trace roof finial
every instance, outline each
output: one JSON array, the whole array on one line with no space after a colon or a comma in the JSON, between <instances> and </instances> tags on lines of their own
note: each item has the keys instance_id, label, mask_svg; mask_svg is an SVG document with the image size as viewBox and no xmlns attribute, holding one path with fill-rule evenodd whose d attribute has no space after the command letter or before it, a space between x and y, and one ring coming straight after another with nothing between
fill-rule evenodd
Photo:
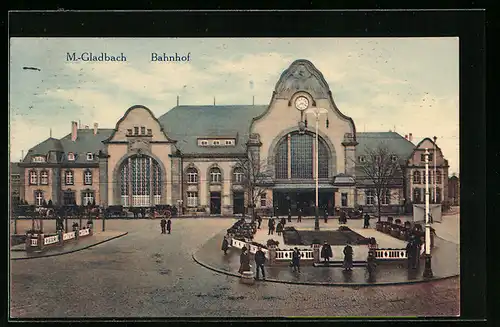
<instances>
[{"instance_id":1,"label":"roof finial","mask_svg":"<svg viewBox=\"0 0 500 327\"><path fill-rule=\"evenodd\" d=\"M24 158L24 150L21 150L21 157L20 161L22 161Z\"/></svg>"},{"instance_id":2,"label":"roof finial","mask_svg":"<svg viewBox=\"0 0 500 327\"><path fill-rule=\"evenodd\" d=\"M177 106L179 106L179 95L177 95Z\"/></svg>"},{"instance_id":3,"label":"roof finial","mask_svg":"<svg viewBox=\"0 0 500 327\"><path fill-rule=\"evenodd\" d=\"M50 128L50 130L49 135L51 139L52 137L52 128Z\"/></svg>"},{"instance_id":4,"label":"roof finial","mask_svg":"<svg viewBox=\"0 0 500 327\"><path fill-rule=\"evenodd\" d=\"M216 104L216 100L214 95L214 103L213 101L215 107Z\"/></svg>"},{"instance_id":5,"label":"roof finial","mask_svg":"<svg viewBox=\"0 0 500 327\"><path fill-rule=\"evenodd\" d=\"M255 101L253 100L255 100L255 96L253 96L252 99L252 105L255 105Z\"/></svg>"}]
</instances>

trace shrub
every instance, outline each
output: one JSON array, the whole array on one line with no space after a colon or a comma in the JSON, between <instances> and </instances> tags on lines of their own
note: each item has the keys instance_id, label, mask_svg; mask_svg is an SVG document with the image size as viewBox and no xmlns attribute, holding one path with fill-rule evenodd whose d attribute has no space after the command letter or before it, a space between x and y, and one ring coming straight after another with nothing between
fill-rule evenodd
<instances>
[{"instance_id":1,"label":"shrub","mask_svg":"<svg viewBox=\"0 0 500 327\"><path fill-rule=\"evenodd\" d=\"M267 243L266 241L268 247L271 246L276 246L276 248L279 244L279 241L273 240L274 239L269 239L268 241L267 239Z\"/></svg>"},{"instance_id":2,"label":"shrub","mask_svg":"<svg viewBox=\"0 0 500 327\"><path fill-rule=\"evenodd\" d=\"M400 220L399 218L395 220L395 224L399 224L397 225L401 224L401 218Z\"/></svg>"}]
</instances>

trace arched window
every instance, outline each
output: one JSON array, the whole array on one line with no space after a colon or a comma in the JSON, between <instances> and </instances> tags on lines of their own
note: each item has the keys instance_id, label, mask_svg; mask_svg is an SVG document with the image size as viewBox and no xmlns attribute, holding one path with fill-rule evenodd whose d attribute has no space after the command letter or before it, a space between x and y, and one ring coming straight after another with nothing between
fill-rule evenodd
<instances>
[{"instance_id":1,"label":"arched window","mask_svg":"<svg viewBox=\"0 0 500 327\"><path fill-rule=\"evenodd\" d=\"M307 179L314 179L315 147L315 137L313 133L307 132L304 135L297 132L293 132L281 139L276 147L275 160L275 174L277 179ZM329 158L328 148L324 140L320 136L319 140L318 163L318 178L328 178L328 156ZM291 163L287 162L290 157Z\"/></svg>"},{"instance_id":2,"label":"arched window","mask_svg":"<svg viewBox=\"0 0 500 327\"><path fill-rule=\"evenodd\" d=\"M222 182L222 176L221 171L218 167L214 167L210 169L210 182L213 183L218 183Z\"/></svg>"},{"instance_id":3,"label":"arched window","mask_svg":"<svg viewBox=\"0 0 500 327\"><path fill-rule=\"evenodd\" d=\"M365 192L365 196L366 202L365 200L366 205L373 205L375 204L374 195L374 191L372 190L366 190Z\"/></svg>"},{"instance_id":4,"label":"arched window","mask_svg":"<svg viewBox=\"0 0 500 327\"><path fill-rule=\"evenodd\" d=\"M126 207L146 207L159 204L161 203L161 199L163 182L161 176L161 171L159 163L151 157L142 155L130 157L122 163L120 171L120 180L121 204Z\"/></svg>"},{"instance_id":5,"label":"arched window","mask_svg":"<svg viewBox=\"0 0 500 327\"><path fill-rule=\"evenodd\" d=\"M84 173L84 185L92 185L93 180L92 179L92 174L91 170L86 170Z\"/></svg>"},{"instance_id":6,"label":"arched window","mask_svg":"<svg viewBox=\"0 0 500 327\"><path fill-rule=\"evenodd\" d=\"M416 184L420 184L421 182L421 176L420 171L414 171L413 174L413 183Z\"/></svg>"},{"instance_id":7,"label":"arched window","mask_svg":"<svg viewBox=\"0 0 500 327\"><path fill-rule=\"evenodd\" d=\"M233 176L233 182L236 183L242 183L244 178L244 172L242 168L241 167L237 167L234 169Z\"/></svg>"},{"instance_id":8,"label":"arched window","mask_svg":"<svg viewBox=\"0 0 500 327\"><path fill-rule=\"evenodd\" d=\"M65 172L65 185L74 185L74 176L73 171L69 170Z\"/></svg>"},{"instance_id":9,"label":"arched window","mask_svg":"<svg viewBox=\"0 0 500 327\"><path fill-rule=\"evenodd\" d=\"M442 175L440 170L437 170L436 173L436 183L438 184L442 183L441 182Z\"/></svg>"},{"instance_id":10,"label":"arched window","mask_svg":"<svg viewBox=\"0 0 500 327\"><path fill-rule=\"evenodd\" d=\"M30 185L37 185L38 183L38 175L36 171L33 170L29 172L29 181Z\"/></svg>"},{"instance_id":11,"label":"arched window","mask_svg":"<svg viewBox=\"0 0 500 327\"><path fill-rule=\"evenodd\" d=\"M45 171L41 171L40 176L40 184L43 185L48 185L48 172L44 170Z\"/></svg>"},{"instance_id":12,"label":"arched window","mask_svg":"<svg viewBox=\"0 0 500 327\"><path fill-rule=\"evenodd\" d=\"M192 167L191 167L187 169L187 182L190 183L197 183L198 181L198 172L196 168Z\"/></svg>"}]
</instances>

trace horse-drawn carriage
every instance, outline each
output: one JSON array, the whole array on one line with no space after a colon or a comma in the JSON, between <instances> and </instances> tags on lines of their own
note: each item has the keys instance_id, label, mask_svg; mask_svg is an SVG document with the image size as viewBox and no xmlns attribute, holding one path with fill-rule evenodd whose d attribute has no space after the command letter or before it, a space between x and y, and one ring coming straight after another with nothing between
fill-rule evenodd
<instances>
[{"instance_id":1,"label":"horse-drawn carriage","mask_svg":"<svg viewBox=\"0 0 500 327\"><path fill-rule=\"evenodd\" d=\"M122 217L126 217L127 215L127 213L122 205L111 205L104 209L104 215L106 218L110 218L117 217L117 218Z\"/></svg>"}]
</instances>

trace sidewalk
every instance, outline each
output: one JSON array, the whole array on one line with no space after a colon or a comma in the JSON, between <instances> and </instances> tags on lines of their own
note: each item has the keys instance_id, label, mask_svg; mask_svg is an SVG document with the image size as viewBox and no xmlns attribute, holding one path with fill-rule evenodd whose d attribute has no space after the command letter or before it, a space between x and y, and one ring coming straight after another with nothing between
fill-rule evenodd
<instances>
[{"instance_id":1,"label":"sidewalk","mask_svg":"<svg viewBox=\"0 0 500 327\"><path fill-rule=\"evenodd\" d=\"M301 266L301 273L294 273L290 267L286 264L265 267L266 273L266 281L271 282L312 285L347 286L360 286L404 284L422 282L430 280L423 277L424 260L420 260L420 267L415 270L406 268L407 261L395 262L379 262L375 276L371 280L367 275L365 267L356 265L351 273L344 273L342 268L336 267L313 267L312 262L302 261ZM222 240L225 233L221 233L208 241L193 255L193 259L200 265L217 272L236 277L242 276L238 273L239 265L239 251L231 251L225 257L220 249ZM459 265L459 256L458 245L436 237L432 257L432 267L434 275L433 280L457 276L460 272ZM255 264L252 259L251 264L254 270Z\"/></svg>"},{"instance_id":2,"label":"sidewalk","mask_svg":"<svg viewBox=\"0 0 500 327\"><path fill-rule=\"evenodd\" d=\"M126 232L109 231L103 232L96 232L92 235L81 239L77 241L72 241L67 243L62 246L55 246L48 248L42 252L26 252L24 243L11 247L10 256L10 260L15 260L32 259L46 257L56 256L70 253L82 250L123 236L129 233Z\"/></svg>"}]
</instances>

